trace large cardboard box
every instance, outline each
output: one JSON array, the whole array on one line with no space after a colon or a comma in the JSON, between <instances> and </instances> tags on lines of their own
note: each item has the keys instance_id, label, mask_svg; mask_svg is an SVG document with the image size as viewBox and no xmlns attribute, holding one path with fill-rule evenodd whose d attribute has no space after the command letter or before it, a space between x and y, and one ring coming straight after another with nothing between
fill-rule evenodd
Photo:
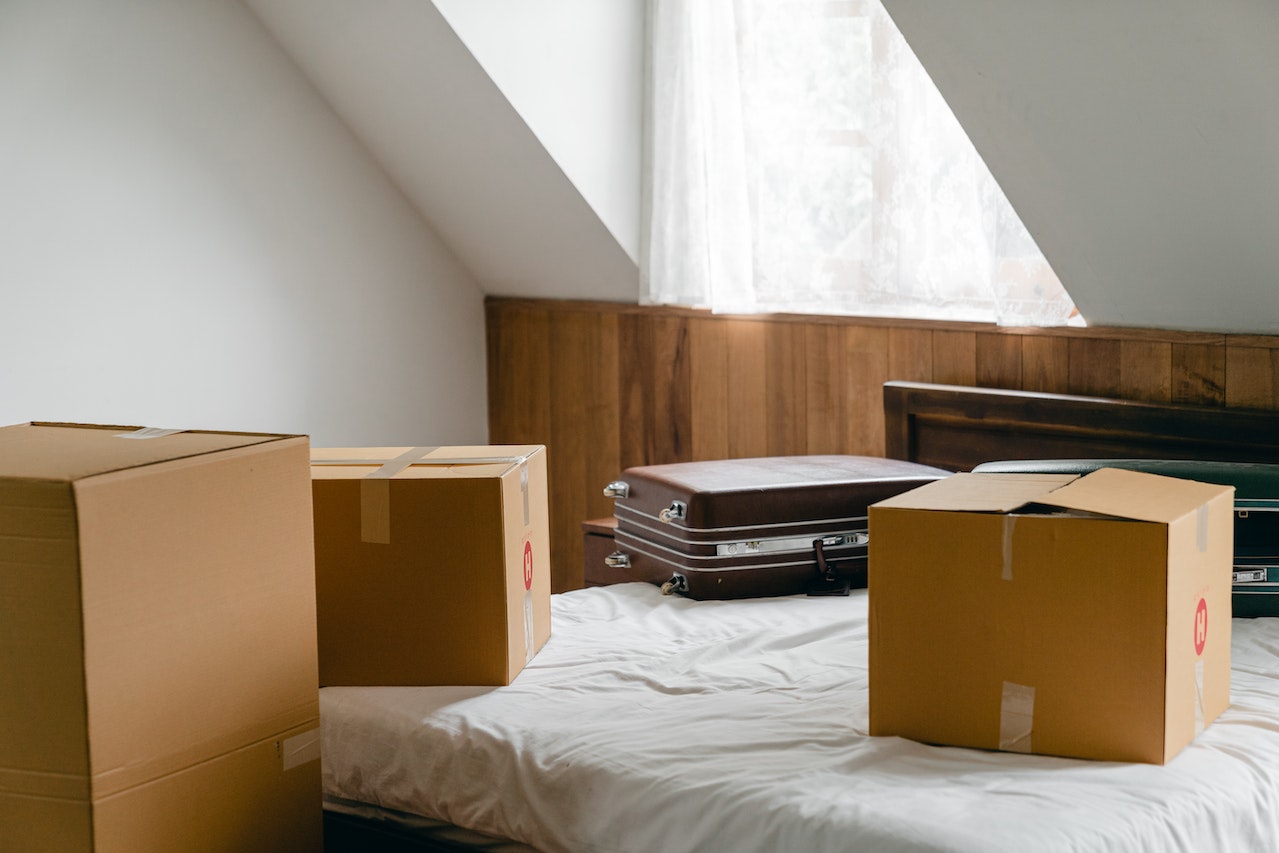
<instances>
[{"instance_id":1,"label":"large cardboard box","mask_svg":"<svg viewBox=\"0 0 1279 853\"><path fill-rule=\"evenodd\" d=\"M1232 488L1123 470L1103 469L1088 475L959 474L884 501L870 508L870 732L942 744L1086 758L1165 764L1229 705L1231 622Z\"/></svg>"},{"instance_id":2,"label":"large cardboard box","mask_svg":"<svg viewBox=\"0 0 1279 853\"><path fill-rule=\"evenodd\" d=\"M322 833L308 440L302 437L28 423L0 429L0 851L171 851L316 850Z\"/></svg>"},{"instance_id":3,"label":"large cardboard box","mask_svg":"<svg viewBox=\"0 0 1279 853\"><path fill-rule=\"evenodd\" d=\"M312 458L320 680L321 685L508 685L550 637L549 535L546 450L540 445L391 448L314 448Z\"/></svg>"}]
</instances>

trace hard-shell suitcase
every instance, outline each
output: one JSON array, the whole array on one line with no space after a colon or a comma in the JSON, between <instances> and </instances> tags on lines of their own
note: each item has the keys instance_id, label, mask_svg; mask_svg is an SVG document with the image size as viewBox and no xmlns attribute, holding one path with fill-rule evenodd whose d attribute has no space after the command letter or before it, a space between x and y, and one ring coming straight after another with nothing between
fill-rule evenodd
<instances>
[{"instance_id":1,"label":"hard-shell suitcase","mask_svg":"<svg viewBox=\"0 0 1279 853\"><path fill-rule=\"evenodd\" d=\"M1234 617L1279 616L1279 464L1185 460L1111 459L1051 459L1047 460L1010 460L984 463L974 468L974 472L1037 473L1087 473L1102 467L1122 468L1235 487L1234 562L1232 605Z\"/></svg>"},{"instance_id":2,"label":"hard-shell suitcase","mask_svg":"<svg viewBox=\"0 0 1279 853\"><path fill-rule=\"evenodd\" d=\"M720 460L632 467L605 488L605 495L615 498L616 550L607 559L609 567L622 570L635 579L661 584L664 590L699 599L722 599L800 594L838 594L866 583L868 505L951 474L938 468L898 460L849 455L809 455Z\"/></svg>"}]
</instances>

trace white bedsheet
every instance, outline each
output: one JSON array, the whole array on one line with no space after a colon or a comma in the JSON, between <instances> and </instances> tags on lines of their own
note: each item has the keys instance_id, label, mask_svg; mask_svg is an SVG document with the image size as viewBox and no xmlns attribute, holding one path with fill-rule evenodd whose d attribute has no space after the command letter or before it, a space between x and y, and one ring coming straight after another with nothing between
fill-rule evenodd
<instances>
[{"instance_id":1,"label":"white bedsheet","mask_svg":"<svg viewBox=\"0 0 1279 853\"><path fill-rule=\"evenodd\" d=\"M706 603L665 596L648 584L628 584L553 595L553 635L547 646L509 688L324 688L320 694L325 794L416 813L553 851L1019 851L1279 851L1279 619L1234 620L1232 707L1164 768L938 747L867 735L867 627L865 591L843 598L789 598Z\"/></svg>"}]
</instances>

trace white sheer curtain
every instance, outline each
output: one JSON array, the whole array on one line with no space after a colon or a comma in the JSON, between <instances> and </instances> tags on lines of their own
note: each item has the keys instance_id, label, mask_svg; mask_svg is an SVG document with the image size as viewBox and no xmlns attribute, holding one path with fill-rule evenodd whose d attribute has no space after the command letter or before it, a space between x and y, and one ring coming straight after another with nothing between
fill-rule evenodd
<instances>
[{"instance_id":1,"label":"white sheer curtain","mask_svg":"<svg viewBox=\"0 0 1279 853\"><path fill-rule=\"evenodd\" d=\"M1007 325L1057 325L1072 321L1075 307L932 83L878 0L650 0L649 191L642 294L648 303L708 306L719 313L792 312L992 321Z\"/></svg>"}]
</instances>

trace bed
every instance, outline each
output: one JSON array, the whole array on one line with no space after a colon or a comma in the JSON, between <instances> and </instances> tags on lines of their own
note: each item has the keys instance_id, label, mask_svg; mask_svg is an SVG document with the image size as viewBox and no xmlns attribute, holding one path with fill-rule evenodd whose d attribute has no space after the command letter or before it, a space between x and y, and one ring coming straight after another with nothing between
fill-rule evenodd
<instances>
[{"instance_id":1,"label":"bed","mask_svg":"<svg viewBox=\"0 0 1279 853\"><path fill-rule=\"evenodd\" d=\"M509 688L325 688L320 692L327 850L743 851L1279 850L1279 619L1237 619L1233 626L1231 708L1167 766L1112 763L928 746L901 739L867 737L866 592L842 598L792 597L697 603L644 584L618 584L553 596L553 639ZM1055 457L1163 457L1279 461L1279 414L904 383L889 383L884 390L888 455L962 471L989 459Z\"/></svg>"}]
</instances>

